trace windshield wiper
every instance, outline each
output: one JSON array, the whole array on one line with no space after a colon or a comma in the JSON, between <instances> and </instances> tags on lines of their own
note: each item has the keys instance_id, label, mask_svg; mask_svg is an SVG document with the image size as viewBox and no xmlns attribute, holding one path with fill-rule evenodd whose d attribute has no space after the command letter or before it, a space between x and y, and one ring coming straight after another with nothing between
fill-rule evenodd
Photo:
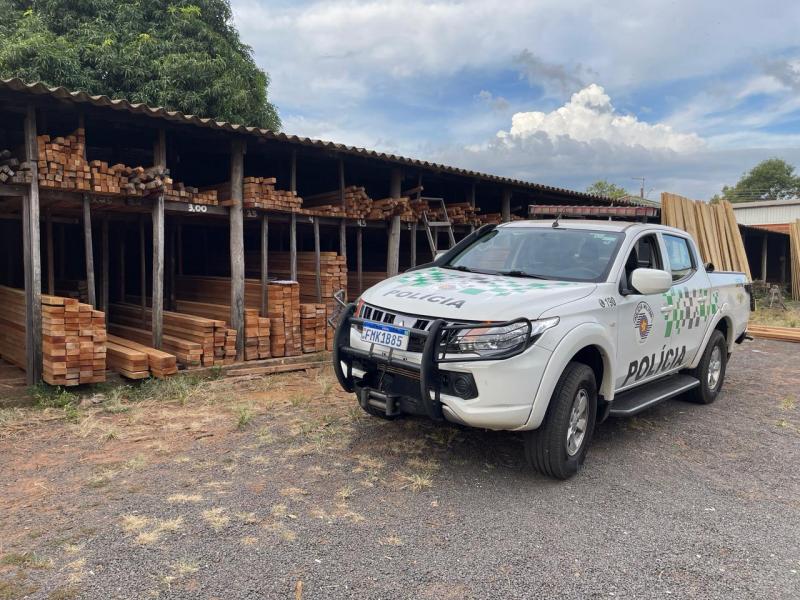
<instances>
[{"instance_id":1,"label":"windshield wiper","mask_svg":"<svg viewBox=\"0 0 800 600\"><path fill-rule=\"evenodd\" d=\"M461 271L462 272L472 273L475 272L471 269L465 266L461 265L443 265L443 269L444 268Z\"/></svg>"},{"instance_id":2,"label":"windshield wiper","mask_svg":"<svg viewBox=\"0 0 800 600\"><path fill-rule=\"evenodd\" d=\"M498 275L514 277L520 277L538 279L545 280L549 278L538 275L529 273L519 270L510 270L508 271L502 271L497 273Z\"/></svg>"}]
</instances>

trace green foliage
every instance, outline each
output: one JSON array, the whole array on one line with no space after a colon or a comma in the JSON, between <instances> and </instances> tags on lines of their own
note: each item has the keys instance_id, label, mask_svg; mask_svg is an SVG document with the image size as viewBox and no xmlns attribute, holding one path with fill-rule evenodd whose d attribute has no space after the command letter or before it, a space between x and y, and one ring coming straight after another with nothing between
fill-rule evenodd
<instances>
[{"instance_id":1,"label":"green foliage","mask_svg":"<svg viewBox=\"0 0 800 600\"><path fill-rule=\"evenodd\" d=\"M18 77L27 81L36 81L167 108L193 114L276 130L280 128L279 115L267 97L268 75L255 64L251 48L242 42L233 24L229 0L132 0L125 2L110 0L0 0L0 78Z\"/></svg>"},{"instance_id":2,"label":"green foliage","mask_svg":"<svg viewBox=\"0 0 800 600\"><path fill-rule=\"evenodd\" d=\"M605 180L597 180L585 189L587 193L611 198L618 199L628 195L627 189Z\"/></svg>"},{"instance_id":3,"label":"green foliage","mask_svg":"<svg viewBox=\"0 0 800 600\"><path fill-rule=\"evenodd\" d=\"M52 386L42 383L32 387L32 395L38 407L43 408L64 408L73 404L77 397L60 386Z\"/></svg>"},{"instance_id":4,"label":"green foliage","mask_svg":"<svg viewBox=\"0 0 800 600\"><path fill-rule=\"evenodd\" d=\"M716 195L711 200L712 204L726 199L731 202L743 202L765 200L782 200L796 197L800 192L800 176L795 175L795 167L780 158L770 158L759 163L748 172L744 174L734 186L724 186L721 193Z\"/></svg>"}]
</instances>

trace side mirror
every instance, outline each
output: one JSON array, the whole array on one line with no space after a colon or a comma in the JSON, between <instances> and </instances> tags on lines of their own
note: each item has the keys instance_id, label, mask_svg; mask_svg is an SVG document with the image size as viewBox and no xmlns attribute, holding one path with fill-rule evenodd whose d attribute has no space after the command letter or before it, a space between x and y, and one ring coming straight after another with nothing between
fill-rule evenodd
<instances>
[{"instance_id":1,"label":"side mirror","mask_svg":"<svg viewBox=\"0 0 800 600\"><path fill-rule=\"evenodd\" d=\"M631 285L636 292L647 295L664 293L672 287L672 278L671 274L663 270L644 268L638 268L633 271L631 278Z\"/></svg>"},{"instance_id":2,"label":"side mirror","mask_svg":"<svg viewBox=\"0 0 800 600\"><path fill-rule=\"evenodd\" d=\"M706 272L713 272L715 271L715 267L713 263L711 262L706 262L704 266Z\"/></svg>"}]
</instances>

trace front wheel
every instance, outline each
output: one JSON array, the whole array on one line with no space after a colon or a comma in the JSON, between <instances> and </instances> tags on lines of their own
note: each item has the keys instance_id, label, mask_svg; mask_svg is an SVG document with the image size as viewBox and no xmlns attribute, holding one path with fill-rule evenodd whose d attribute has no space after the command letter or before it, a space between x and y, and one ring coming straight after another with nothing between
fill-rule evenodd
<instances>
[{"instance_id":1,"label":"front wheel","mask_svg":"<svg viewBox=\"0 0 800 600\"><path fill-rule=\"evenodd\" d=\"M592 369L581 363L571 362L567 366L561 376L552 395L545 419L539 428L527 433L525 439L525 453L528 464L541 473L557 479L567 479L576 473L584 461L592 435L595 423L597 408L597 389L595 377Z\"/></svg>"},{"instance_id":2,"label":"front wheel","mask_svg":"<svg viewBox=\"0 0 800 600\"><path fill-rule=\"evenodd\" d=\"M701 404L710 404L715 401L723 385L726 371L727 355L727 345L725 337L719 330L715 330L711 336L701 359L696 368L690 371L691 375L700 380L700 385L687 392L687 399L693 402Z\"/></svg>"}]
</instances>

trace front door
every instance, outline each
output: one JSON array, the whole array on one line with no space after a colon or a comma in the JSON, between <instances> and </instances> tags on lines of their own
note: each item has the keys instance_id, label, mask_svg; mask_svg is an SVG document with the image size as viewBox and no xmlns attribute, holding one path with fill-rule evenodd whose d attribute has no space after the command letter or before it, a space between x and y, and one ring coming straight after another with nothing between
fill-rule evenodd
<instances>
[{"instance_id":1,"label":"front door","mask_svg":"<svg viewBox=\"0 0 800 600\"><path fill-rule=\"evenodd\" d=\"M673 346L665 336L664 315L668 309L666 294L640 294L630 287L631 273L638 268L665 269L665 264L657 234L645 234L638 238L629 252L620 275L620 287L625 293L621 293L618 303L618 363L620 367L616 373L615 386L617 391L634 386L655 378L671 369L681 358L681 348Z\"/></svg>"}]
</instances>

